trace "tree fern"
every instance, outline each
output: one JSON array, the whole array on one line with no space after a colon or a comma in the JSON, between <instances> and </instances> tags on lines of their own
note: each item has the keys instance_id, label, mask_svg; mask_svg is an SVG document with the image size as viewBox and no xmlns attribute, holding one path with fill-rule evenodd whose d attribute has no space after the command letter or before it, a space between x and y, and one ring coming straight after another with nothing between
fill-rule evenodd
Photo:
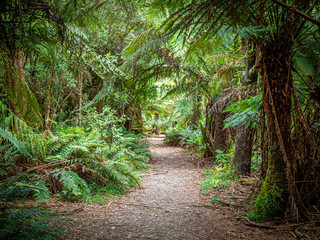
<instances>
[{"instance_id":1,"label":"tree fern","mask_svg":"<svg viewBox=\"0 0 320 240\"><path fill-rule=\"evenodd\" d=\"M227 107L224 111L226 112L230 112L231 114L227 118L225 121L225 128L230 127L234 127L242 124L248 126L253 127L251 128L257 127L258 123L258 118L262 109L262 94L259 94L259 95L252 97L252 95L249 99L245 99L238 102L234 103Z\"/></svg>"}]
</instances>

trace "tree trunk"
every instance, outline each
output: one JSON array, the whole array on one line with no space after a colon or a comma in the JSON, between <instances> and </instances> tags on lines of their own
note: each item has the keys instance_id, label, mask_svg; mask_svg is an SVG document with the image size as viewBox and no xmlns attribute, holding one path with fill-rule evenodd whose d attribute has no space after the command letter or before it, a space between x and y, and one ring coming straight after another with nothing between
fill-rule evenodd
<instances>
[{"instance_id":1,"label":"tree trunk","mask_svg":"<svg viewBox=\"0 0 320 240\"><path fill-rule=\"evenodd\" d=\"M6 81L4 85L4 90L6 94L9 101L9 105L13 112L18 116L26 121L30 126L38 127L43 124L43 120L41 116L38 103L34 95L31 91L26 81L26 76L24 66L23 56L23 52L19 51L12 56L8 55L5 56L6 72Z\"/></svg>"},{"instance_id":2,"label":"tree trunk","mask_svg":"<svg viewBox=\"0 0 320 240\"><path fill-rule=\"evenodd\" d=\"M78 115L79 121L79 126L81 126L82 122L82 106L83 90L83 76L82 69L80 69L79 78L79 111Z\"/></svg>"},{"instance_id":3,"label":"tree trunk","mask_svg":"<svg viewBox=\"0 0 320 240\"><path fill-rule=\"evenodd\" d=\"M211 100L207 103L206 110L206 124L204 128L202 130L203 140L206 145L206 149L203 156L209 159L213 157L213 152L214 139L213 141L214 135L214 124L213 117L211 111L212 105L213 107L213 101L215 100Z\"/></svg>"},{"instance_id":4,"label":"tree trunk","mask_svg":"<svg viewBox=\"0 0 320 240\"><path fill-rule=\"evenodd\" d=\"M214 162L216 160L217 150L225 151L228 149L229 145L228 133L228 129L224 129L224 121L228 114L223 112L226 107L226 102L220 102L216 96L215 98L210 101L207 106L206 126L205 129L202 129L205 143L206 143L206 150L204 154L204 158L212 158Z\"/></svg>"},{"instance_id":5,"label":"tree trunk","mask_svg":"<svg viewBox=\"0 0 320 240\"><path fill-rule=\"evenodd\" d=\"M137 114L139 122L139 129L138 127L139 132L143 134L144 125L143 123L143 119L142 112L140 104L138 104L138 109Z\"/></svg>"},{"instance_id":6,"label":"tree trunk","mask_svg":"<svg viewBox=\"0 0 320 240\"><path fill-rule=\"evenodd\" d=\"M214 115L214 123L215 121L214 128L214 138L213 153L214 161L216 160L217 152L217 150L222 150L220 151L226 152L228 149L229 144L228 135L228 129L224 129L224 121L227 117L227 113L224 113L223 110L224 110L226 106L222 106L222 105L219 101L219 105ZM225 105L225 103L222 104Z\"/></svg>"},{"instance_id":7,"label":"tree trunk","mask_svg":"<svg viewBox=\"0 0 320 240\"><path fill-rule=\"evenodd\" d=\"M251 129L251 128L244 125L241 125L237 127L236 134L236 143L234 157L233 161L237 171L239 175L245 175L243 176L250 174L251 168L251 158L252 154L253 138L253 133L254 133Z\"/></svg>"},{"instance_id":8,"label":"tree trunk","mask_svg":"<svg viewBox=\"0 0 320 240\"><path fill-rule=\"evenodd\" d=\"M261 71L263 87L263 106L267 122L268 152L268 167L266 177L260 192L260 197L265 198L268 194L268 204L270 208L266 210L269 217L279 216L283 216L285 211L288 198L287 166L286 162L291 161L291 134L290 130L291 122L291 101L293 84L291 70L291 48L293 43L289 39L282 39L278 41L270 43L263 48L261 57L262 67ZM270 194L273 195L270 199Z\"/></svg>"},{"instance_id":9,"label":"tree trunk","mask_svg":"<svg viewBox=\"0 0 320 240\"><path fill-rule=\"evenodd\" d=\"M133 112L131 108L129 107L125 107L125 114L127 118L124 125L127 131L131 131L132 129L133 120L132 119L133 115L132 111Z\"/></svg>"},{"instance_id":10,"label":"tree trunk","mask_svg":"<svg viewBox=\"0 0 320 240\"><path fill-rule=\"evenodd\" d=\"M153 127L153 133L157 134L155 135L160 135L159 122L160 117L159 114L155 114L154 123L152 129Z\"/></svg>"},{"instance_id":11,"label":"tree trunk","mask_svg":"<svg viewBox=\"0 0 320 240\"><path fill-rule=\"evenodd\" d=\"M192 127L196 129L199 127L199 120L201 104L201 96L197 93L196 92L193 96L193 111L191 121Z\"/></svg>"},{"instance_id":12,"label":"tree trunk","mask_svg":"<svg viewBox=\"0 0 320 240\"><path fill-rule=\"evenodd\" d=\"M49 122L50 115L51 97L52 90L56 76L56 63L54 60L53 65L53 66L51 78L48 83L45 95L45 101L44 120L44 124L45 132L44 134L48 136L52 136L53 135L50 128L50 120Z\"/></svg>"},{"instance_id":13,"label":"tree trunk","mask_svg":"<svg viewBox=\"0 0 320 240\"><path fill-rule=\"evenodd\" d=\"M253 138L254 132L251 128L244 125L241 125L237 127L236 133L235 150L234 154L233 163L239 175L246 175L250 174L251 168L251 160L252 154ZM255 71L249 76L249 69L253 67L255 62L255 52L249 58L249 42L246 40L243 45L243 52L246 56L244 60L245 66L244 70L245 72L244 79L243 77L244 86L248 86L248 82L256 82L257 78ZM245 89L243 91L241 99L246 99ZM249 90L247 96L251 94Z\"/></svg>"}]
</instances>

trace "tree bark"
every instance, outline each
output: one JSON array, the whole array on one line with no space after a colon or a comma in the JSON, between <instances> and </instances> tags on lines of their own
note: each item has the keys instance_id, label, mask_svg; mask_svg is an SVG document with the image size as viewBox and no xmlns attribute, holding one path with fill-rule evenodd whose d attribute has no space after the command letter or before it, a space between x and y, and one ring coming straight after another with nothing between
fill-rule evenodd
<instances>
[{"instance_id":1,"label":"tree bark","mask_svg":"<svg viewBox=\"0 0 320 240\"><path fill-rule=\"evenodd\" d=\"M283 22L274 34L270 40L265 42L261 49L261 58L259 66L261 70L263 94L263 106L267 124L268 154L268 167L266 175L257 199L264 199L263 208L268 204L268 209L264 209L270 217L282 217L287 209L290 215L297 221L301 218L308 219L303 201L297 188L295 181L296 179L297 165L295 157L292 151L291 134L291 121L293 89L292 66L292 50L294 43L294 37L297 33L300 19L296 19L290 11L288 15L284 15L280 18ZM304 1L295 1L297 4ZM274 195L275 191L279 193Z\"/></svg>"},{"instance_id":2,"label":"tree bark","mask_svg":"<svg viewBox=\"0 0 320 240\"><path fill-rule=\"evenodd\" d=\"M228 138L228 129L224 129L224 121L227 117L227 113L224 113L223 110L224 110L226 106L222 106L222 105L219 101L219 105L214 115L214 123L215 121L214 128L214 136L213 155L214 161L216 161L217 151L218 150L225 152L228 150L229 143Z\"/></svg>"},{"instance_id":3,"label":"tree bark","mask_svg":"<svg viewBox=\"0 0 320 240\"><path fill-rule=\"evenodd\" d=\"M48 136L52 136L53 135L51 131L50 124L50 120L49 122L50 116L51 98L52 89L54 84L54 81L56 77L56 61L53 62L53 67L51 77L49 80L46 90L45 97L45 101L44 120L44 124L45 132L44 134Z\"/></svg>"},{"instance_id":4,"label":"tree bark","mask_svg":"<svg viewBox=\"0 0 320 240\"><path fill-rule=\"evenodd\" d=\"M289 38L272 42L262 48L262 67L263 101L263 105L267 123L268 149L268 167L267 172L260 195L265 193L262 191L278 191L282 194L274 199L281 207L274 212L270 209L270 215L277 216L281 216L285 213L288 196L287 166L286 162L291 158L291 103L293 83L291 71L291 49L293 44Z\"/></svg>"},{"instance_id":5,"label":"tree bark","mask_svg":"<svg viewBox=\"0 0 320 240\"><path fill-rule=\"evenodd\" d=\"M139 122L139 129L138 127L139 132L143 134L144 125L143 120L142 112L140 104L138 104L137 114Z\"/></svg>"},{"instance_id":6,"label":"tree bark","mask_svg":"<svg viewBox=\"0 0 320 240\"><path fill-rule=\"evenodd\" d=\"M250 127L248 127L244 125L241 125L237 127L236 134L236 143L234 157L233 161L237 171L239 175L245 175L243 176L250 174L251 168L251 158L252 154L253 138L253 132Z\"/></svg>"},{"instance_id":7,"label":"tree bark","mask_svg":"<svg viewBox=\"0 0 320 240\"><path fill-rule=\"evenodd\" d=\"M38 103L34 95L30 89L26 80L26 76L24 67L23 54L22 49L12 56L8 53L5 57L4 61L6 66L6 81L4 85L4 90L6 94L9 101L9 106L14 113L22 119L26 121L30 125L36 127L42 126L43 122L40 112Z\"/></svg>"},{"instance_id":8,"label":"tree bark","mask_svg":"<svg viewBox=\"0 0 320 240\"><path fill-rule=\"evenodd\" d=\"M253 138L254 132L251 128L244 125L241 125L237 127L236 133L235 150L234 154L233 163L239 175L243 175L245 176L250 174L251 168L251 160L252 154ZM244 60L245 66L244 70L245 72L244 79L243 77L244 86L248 86L248 82L254 82L258 79L255 71L249 76L249 69L254 66L255 58L255 52L249 58L249 43L246 39L243 44L243 52L246 56ZM246 94L244 91L249 88L245 88L242 93L241 99L245 99L252 91L250 91Z\"/></svg>"},{"instance_id":9,"label":"tree bark","mask_svg":"<svg viewBox=\"0 0 320 240\"><path fill-rule=\"evenodd\" d=\"M132 111L134 111L129 107L125 107L125 114L127 118L124 125L127 131L131 131L132 129L133 120L132 119L133 115Z\"/></svg>"},{"instance_id":10,"label":"tree bark","mask_svg":"<svg viewBox=\"0 0 320 240\"><path fill-rule=\"evenodd\" d=\"M214 124L213 117L211 111L212 105L213 107L213 101L215 100L211 100L207 103L206 110L206 124L204 128L202 130L203 140L206 145L206 149L203 156L208 159L213 157L213 151L214 139L213 141L214 135Z\"/></svg>"},{"instance_id":11,"label":"tree bark","mask_svg":"<svg viewBox=\"0 0 320 240\"><path fill-rule=\"evenodd\" d=\"M199 120L201 104L201 98L199 94L198 93L194 93L193 96L193 111L191 121L192 127L196 129L197 128L199 127Z\"/></svg>"}]
</instances>

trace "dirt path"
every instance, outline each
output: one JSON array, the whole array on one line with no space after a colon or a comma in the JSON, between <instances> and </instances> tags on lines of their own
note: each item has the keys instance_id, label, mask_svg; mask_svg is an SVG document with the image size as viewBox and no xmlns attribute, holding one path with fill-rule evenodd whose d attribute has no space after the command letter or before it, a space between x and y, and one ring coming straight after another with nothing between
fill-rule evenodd
<instances>
[{"instance_id":1,"label":"dirt path","mask_svg":"<svg viewBox=\"0 0 320 240\"><path fill-rule=\"evenodd\" d=\"M75 223L74 231L71 238L76 239L287 239L288 235L273 231L263 231L259 229L253 229L236 220L229 219L228 213L221 208L209 204L209 200L200 192L199 180L201 176L201 170L198 166L198 159L187 152L179 148L169 147L163 144L163 138L149 138L152 145L151 150L153 154L151 163L155 165L149 172L145 174L142 180L141 189L133 190L124 197L113 201L101 206L95 206L85 208L81 213L74 215Z\"/></svg>"}]
</instances>

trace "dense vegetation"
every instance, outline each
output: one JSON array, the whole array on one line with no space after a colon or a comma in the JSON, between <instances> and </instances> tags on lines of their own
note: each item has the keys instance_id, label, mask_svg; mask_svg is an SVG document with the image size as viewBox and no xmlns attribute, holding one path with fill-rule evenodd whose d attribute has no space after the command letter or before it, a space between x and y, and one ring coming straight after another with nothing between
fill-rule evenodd
<instances>
[{"instance_id":1,"label":"dense vegetation","mask_svg":"<svg viewBox=\"0 0 320 240\"><path fill-rule=\"evenodd\" d=\"M1 237L23 238L35 229L48 233L50 213L40 210L36 213L27 210L18 203L23 199L33 199L40 202L55 198L71 201L94 201L96 194L121 194L131 187L139 185L139 169L147 167L148 152L141 136L166 132L166 143L191 149L216 166L228 168L221 176L228 181L242 175L249 175L252 170L260 172L261 188L253 203L251 217L260 220L285 216L294 221L308 220L311 207L320 205L320 153L320 61L319 21L320 3L315 0L218 1L214 0L176 1L169 0L131 1L49 0L5 0L0 2L0 175ZM219 180L210 178L203 183L208 187L219 187Z\"/></svg>"}]
</instances>

